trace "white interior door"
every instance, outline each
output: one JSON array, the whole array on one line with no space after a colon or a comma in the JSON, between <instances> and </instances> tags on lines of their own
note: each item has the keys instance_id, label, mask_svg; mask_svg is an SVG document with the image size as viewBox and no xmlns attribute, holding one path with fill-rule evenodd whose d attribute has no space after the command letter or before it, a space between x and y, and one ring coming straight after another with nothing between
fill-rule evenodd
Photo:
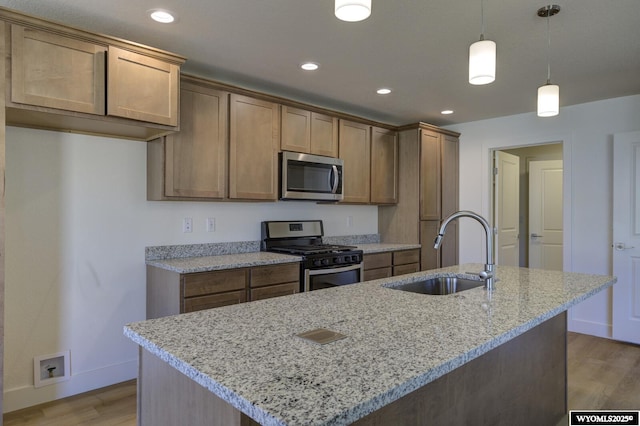
<instances>
[{"instance_id":1,"label":"white interior door","mask_svg":"<svg viewBox=\"0 0 640 426\"><path fill-rule=\"evenodd\" d=\"M563 216L562 212L563 194L563 164L561 160L549 160L545 161L530 161L529 166L529 267L553 270L563 270Z\"/></svg>"},{"instance_id":2,"label":"white interior door","mask_svg":"<svg viewBox=\"0 0 640 426\"><path fill-rule=\"evenodd\" d=\"M519 169L520 161L518 156L499 151L494 151L494 224L496 228L495 243L495 263L500 265L519 266L519 186L520 173Z\"/></svg>"},{"instance_id":3,"label":"white interior door","mask_svg":"<svg viewBox=\"0 0 640 426\"><path fill-rule=\"evenodd\" d=\"M640 132L614 135L613 190L613 271L618 280L613 287L613 339L640 344Z\"/></svg>"}]
</instances>

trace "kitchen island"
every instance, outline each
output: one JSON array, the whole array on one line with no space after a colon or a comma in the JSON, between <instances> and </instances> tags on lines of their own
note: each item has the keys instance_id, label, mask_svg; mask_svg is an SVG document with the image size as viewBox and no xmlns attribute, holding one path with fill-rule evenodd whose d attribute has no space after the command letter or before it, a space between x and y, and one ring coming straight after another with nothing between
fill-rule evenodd
<instances>
[{"instance_id":1,"label":"kitchen island","mask_svg":"<svg viewBox=\"0 0 640 426\"><path fill-rule=\"evenodd\" d=\"M140 346L139 385L139 424L220 424L311 425L366 424L459 424L472 420L476 424L554 424L566 413L566 309L614 284L614 277L497 266L496 290L489 294L481 287L446 296L421 295L386 287L427 278L481 270L481 265L463 265L307 293L151 320L125 326L125 334ZM313 343L296 335L321 327L347 337L322 345Z\"/></svg>"}]
</instances>

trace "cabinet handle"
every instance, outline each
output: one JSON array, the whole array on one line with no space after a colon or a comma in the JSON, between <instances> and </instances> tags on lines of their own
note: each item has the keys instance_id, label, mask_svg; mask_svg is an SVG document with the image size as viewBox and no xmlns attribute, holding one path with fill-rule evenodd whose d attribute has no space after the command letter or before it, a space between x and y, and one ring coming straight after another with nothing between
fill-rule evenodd
<instances>
[{"instance_id":1,"label":"cabinet handle","mask_svg":"<svg viewBox=\"0 0 640 426\"><path fill-rule=\"evenodd\" d=\"M531 236L531 238L542 238L543 236L544 235L535 234L537 233L532 233Z\"/></svg>"}]
</instances>

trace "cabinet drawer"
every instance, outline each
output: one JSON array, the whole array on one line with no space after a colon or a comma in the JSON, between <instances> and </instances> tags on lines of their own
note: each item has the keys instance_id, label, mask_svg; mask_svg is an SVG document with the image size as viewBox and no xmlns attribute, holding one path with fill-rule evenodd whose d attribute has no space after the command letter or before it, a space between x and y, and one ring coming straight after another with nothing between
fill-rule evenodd
<instances>
[{"instance_id":1,"label":"cabinet drawer","mask_svg":"<svg viewBox=\"0 0 640 426\"><path fill-rule=\"evenodd\" d=\"M287 283L264 287L256 288L250 290L250 300L252 301L294 294L299 292L300 286L299 281Z\"/></svg>"},{"instance_id":2,"label":"cabinet drawer","mask_svg":"<svg viewBox=\"0 0 640 426\"><path fill-rule=\"evenodd\" d=\"M382 268L367 270L364 271L364 281L373 280L383 278L388 278L392 276L392 267L386 267Z\"/></svg>"},{"instance_id":3,"label":"cabinet drawer","mask_svg":"<svg viewBox=\"0 0 640 426\"><path fill-rule=\"evenodd\" d=\"M234 269L230 270L208 272L188 274L182 275L182 296L186 298L188 297L199 296L207 294L220 293L235 290L245 290L248 279L248 269Z\"/></svg>"},{"instance_id":4,"label":"cabinet drawer","mask_svg":"<svg viewBox=\"0 0 640 426\"><path fill-rule=\"evenodd\" d=\"M295 282L299 283L300 277L300 267L299 263L291 263L289 264L273 265L267 266L255 267L251 269L250 287L255 288L275 284Z\"/></svg>"},{"instance_id":5,"label":"cabinet drawer","mask_svg":"<svg viewBox=\"0 0 640 426\"><path fill-rule=\"evenodd\" d=\"M246 302L246 290L243 290L228 292L184 299L183 300L183 308L181 313L185 313L214 308Z\"/></svg>"},{"instance_id":6,"label":"cabinet drawer","mask_svg":"<svg viewBox=\"0 0 640 426\"><path fill-rule=\"evenodd\" d=\"M394 266L398 265L402 265L414 263L418 263L420 260L420 249L413 249L411 250L397 251L393 253L393 264Z\"/></svg>"},{"instance_id":7,"label":"cabinet drawer","mask_svg":"<svg viewBox=\"0 0 640 426\"><path fill-rule=\"evenodd\" d=\"M383 252L385 253L365 254L363 257L364 267L365 271L369 269L374 269L379 268L388 267L392 265L392 252Z\"/></svg>"},{"instance_id":8,"label":"cabinet drawer","mask_svg":"<svg viewBox=\"0 0 640 426\"><path fill-rule=\"evenodd\" d=\"M393 276L401 275L406 274L417 272L420 270L419 263L411 263L413 264L408 264L396 266L393 267Z\"/></svg>"}]
</instances>

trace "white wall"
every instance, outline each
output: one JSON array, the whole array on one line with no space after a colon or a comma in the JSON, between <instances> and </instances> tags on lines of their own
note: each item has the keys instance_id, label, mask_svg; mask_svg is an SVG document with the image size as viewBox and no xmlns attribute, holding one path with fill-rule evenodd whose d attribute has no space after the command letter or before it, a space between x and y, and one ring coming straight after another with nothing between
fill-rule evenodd
<instances>
[{"instance_id":1,"label":"white wall","mask_svg":"<svg viewBox=\"0 0 640 426\"><path fill-rule=\"evenodd\" d=\"M460 144L460 208L476 211L488 217L490 212L490 150L494 148L504 148L559 141L563 142L565 204L564 208L564 270L600 274L612 274L611 246L612 240L612 143L614 133L640 130L640 95L636 95L561 108L559 117L539 119L534 113L517 115L463 124L447 127L461 133ZM570 310L569 329L603 337L611 337L611 289L597 295ZM460 263L483 260L483 237L475 223L460 222Z\"/></svg>"},{"instance_id":2,"label":"white wall","mask_svg":"<svg viewBox=\"0 0 640 426\"><path fill-rule=\"evenodd\" d=\"M224 202L146 202L146 143L90 136L8 127L7 131L6 204L6 251L4 408L9 411L134 378L137 373L137 347L122 335L122 325L145 318L145 275L144 250L145 246L260 240L260 221L278 219L324 219L327 236L377 233L377 208L373 206L348 206L320 205L310 202L248 203ZM33 357L70 350L72 376L69 381L33 389ZM182 234L182 217L193 217L194 231L190 234ZM216 232L208 233L205 229L206 217L216 217ZM353 216L353 227L347 227L347 216Z\"/></svg>"}]
</instances>

